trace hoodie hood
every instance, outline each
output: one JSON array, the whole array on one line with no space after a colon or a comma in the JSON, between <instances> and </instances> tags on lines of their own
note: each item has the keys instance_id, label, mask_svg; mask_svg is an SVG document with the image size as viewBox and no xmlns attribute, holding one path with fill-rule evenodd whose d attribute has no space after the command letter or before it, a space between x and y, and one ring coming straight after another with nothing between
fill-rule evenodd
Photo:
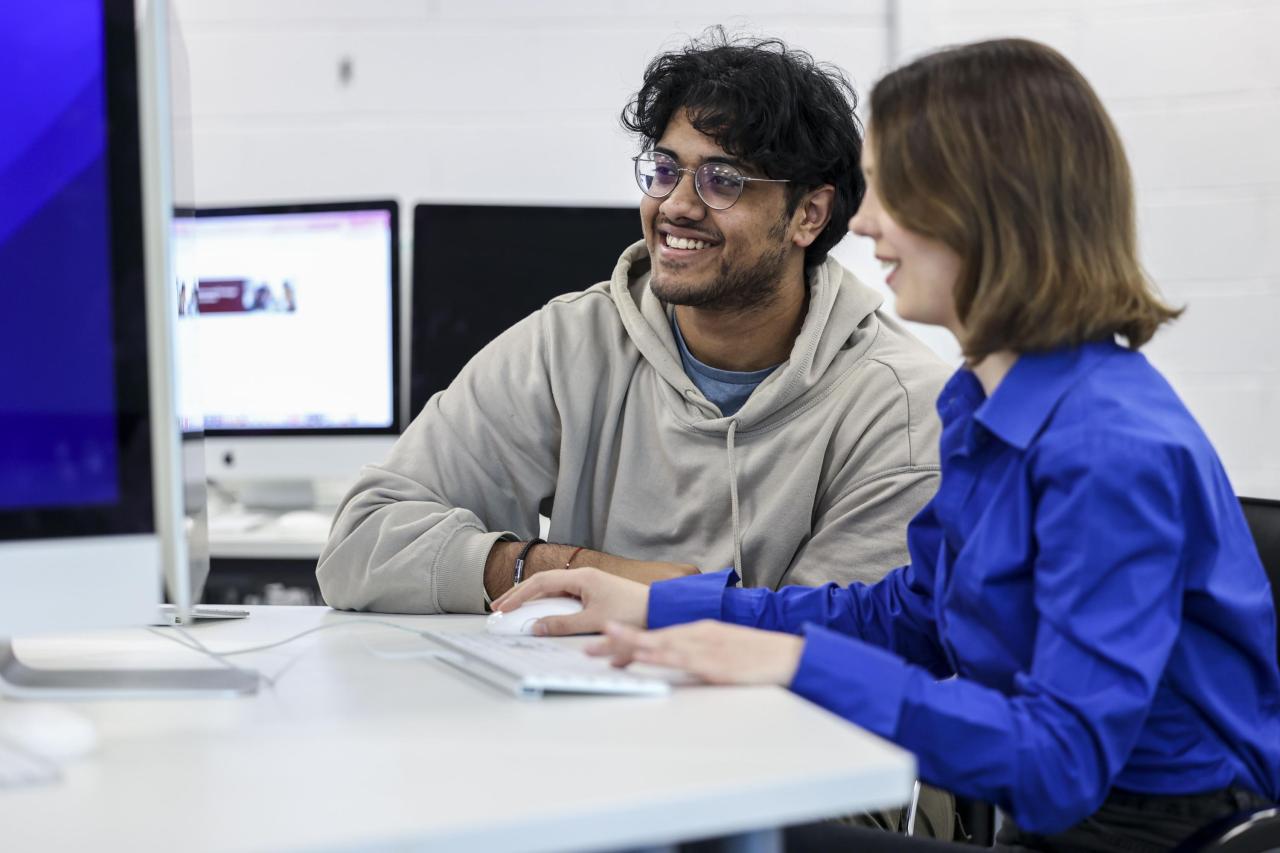
<instances>
[{"instance_id":1,"label":"hoodie hood","mask_svg":"<svg viewBox=\"0 0 1280 853\"><path fill-rule=\"evenodd\" d=\"M831 371L832 364L842 353L851 365L873 343L878 326L870 321L884 298L861 282L831 257L807 273L810 292L807 314L787 360L757 387L745 404L732 418L722 416L686 375L672 331L669 306L654 295L649 286L650 260L643 240L624 251L615 268L608 288L625 329L641 355L673 390L672 404L683 411L688 425L701 431L727 432L732 426L739 434L767 427L785 418L839 380L842 371Z\"/></svg>"}]
</instances>

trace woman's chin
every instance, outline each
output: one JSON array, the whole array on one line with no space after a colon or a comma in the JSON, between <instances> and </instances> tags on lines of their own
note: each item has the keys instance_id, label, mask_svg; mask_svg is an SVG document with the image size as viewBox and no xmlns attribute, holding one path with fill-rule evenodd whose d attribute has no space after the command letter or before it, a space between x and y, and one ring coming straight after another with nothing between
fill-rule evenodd
<instances>
[{"instance_id":1,"label":"woman's chin","mask_svg":"<svg viewBox=\"0 0 1280 853\"><path fill-rule=\"evenodd\" d=\"M919 312L915 310L909 299L904 299L901 295L895 294L894 310L900 319L911 322L926 322L920 318Z\"/></svg>"},{"instance_id":2,"label":"woman's chin","mask_svg":"<svg viewBox=\"0 0 1280 853\"><path fill-rule=\"evenodd\" d=\"M930 306L920 306L914 303L909 299L898 297L894 304L894 312L904 321L934 326L946 326L945 320L937 309L929 310Z\"/></svg>"}]
</instances>

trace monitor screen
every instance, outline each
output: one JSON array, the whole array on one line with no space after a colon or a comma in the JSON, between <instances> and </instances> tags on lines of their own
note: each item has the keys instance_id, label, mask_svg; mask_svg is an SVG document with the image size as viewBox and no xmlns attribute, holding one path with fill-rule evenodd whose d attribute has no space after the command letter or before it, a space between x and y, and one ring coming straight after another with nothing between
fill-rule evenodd
<instances>
[{"instance_id":1,"label":"monitor screen","mask_svg":"<svg viewBox=\"0 0 1280 853\"><path fill-rule=\"evenodd\" d=\"M68 0L54 4L0 3L0 52L10 70L0 77L0 292L0 539L149 531L154 528L150 459L136 61L132 4L99 0Z\"/></svg>"},{"instance_id":2,"label":"monitor screen","mask_svg":"<svg viewBox=\"0 0 1280 853\"><path fill-rule=\"evenodd\" d=\"M558 295L581 290L610 278L621 253L642 236L637 208L509 206L440 204L420 204L415 207L412 294L411 415L416 415L435 392L445 389L465 364L495 337Z\"/></svg>"},{"instance_id":3,"label":"monitor screen","mask_svg":"<svg viewBox=\"0 0 1280 853\"><path fill-rule=\"evenodd\" d=\"M180 310L199 314L200 406L209 435L255 435L397 433L398 219L395 201L197 210L197 218L176 223L174 264L182 272L179 287Z\"/></svg>"}]
</instances>

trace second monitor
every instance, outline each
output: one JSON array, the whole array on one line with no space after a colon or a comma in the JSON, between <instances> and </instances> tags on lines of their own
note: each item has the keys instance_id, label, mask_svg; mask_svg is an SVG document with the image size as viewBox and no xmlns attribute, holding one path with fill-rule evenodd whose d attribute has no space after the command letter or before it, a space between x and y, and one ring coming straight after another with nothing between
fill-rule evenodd
<instances>
[{"instance_id":1,"label":"second monitor","mask_svg":"<svg viewBox=\"0 0 1280 853\"><path fill-rule=\"evenodd\" d=\"M378 461L400 430L398 399L398 206L393 200L200 209L194 221L180 222L175 244L175 261L183 310L199 312L200 401L208 438L209 474L243 481L352 479L362 464Z\"/></svg>"},{"instance_id":2,"label":"second monitor","mask_svg":"<svg viewBox=\"0 0 1280 853\"><path fill-rule=\"evenodd\" d=\"M433 394L447 387L463 366L491 340L556 296L584 289L610 278L622 251L641 238L641 224L637 208L417 204L414 213L412 320L411 417L417 414Z\"/></svg>"}]
</instances>

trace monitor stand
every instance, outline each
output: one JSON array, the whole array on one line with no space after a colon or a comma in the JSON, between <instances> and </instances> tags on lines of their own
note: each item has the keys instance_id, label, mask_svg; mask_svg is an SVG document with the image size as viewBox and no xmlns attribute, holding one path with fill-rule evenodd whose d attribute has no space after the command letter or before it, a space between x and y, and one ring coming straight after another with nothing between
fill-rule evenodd
<instances>
[{"instance_id":1,"label":"monitor stand","mask_svg":"<svg viewBox=\"0 0 1280 853\"><path fill-rule=\"evenodd\" d=\"M0 696L11 699L32 700L72 700L228 697L254 694L258 691L259 677L253 670L224 668L220 669L40 669L29 666L18 659L10 639L0 637Z\"/></svg>"}]
</instances>

